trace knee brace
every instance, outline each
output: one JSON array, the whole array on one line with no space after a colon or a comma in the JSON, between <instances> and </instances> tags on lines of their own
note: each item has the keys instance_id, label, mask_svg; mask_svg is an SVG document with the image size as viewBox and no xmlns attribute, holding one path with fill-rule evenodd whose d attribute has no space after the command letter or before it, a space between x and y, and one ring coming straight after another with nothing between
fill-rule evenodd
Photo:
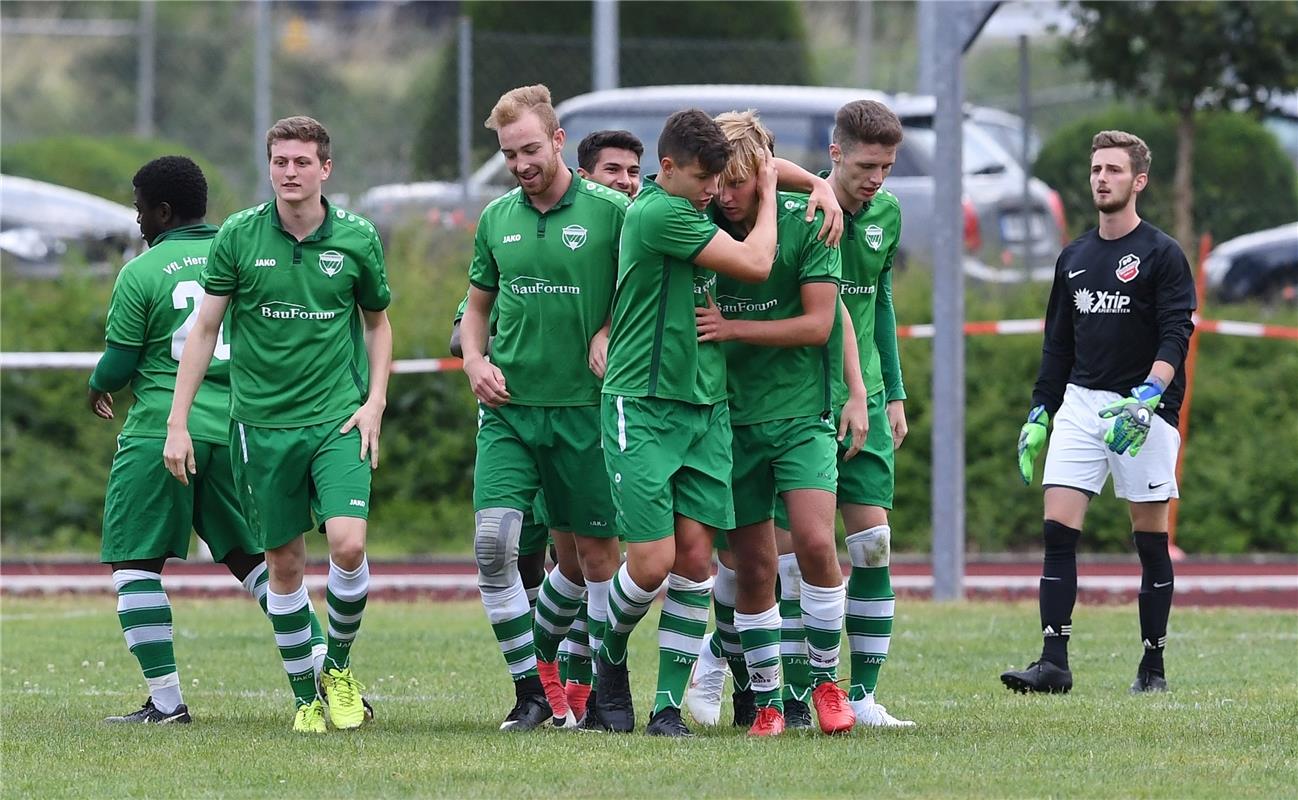
<instances>
[{"instance_id":1,"label":"knee brace","mask_svg":"<svg viewBox=\"0 0 1298 800\"><path fill-rule=\"evenodd\" d=\"M880 525L850 535L845 539L852 567L881 567L888 566L890 562L890 526Z\"/></svg>"},{"instance_id":2,"label":"knee brace","mask_svg":"<svg viewBox=\"0 0 1298 800\"><path fill-rule=\"evenodd\" d=\"M483 590L499 591L510 587L518 577L518 549L523 517L523 511L517 509L496 507L484 509L475 513L474 553L478 571L478 585Z\"/></svg>"}]
</instances>

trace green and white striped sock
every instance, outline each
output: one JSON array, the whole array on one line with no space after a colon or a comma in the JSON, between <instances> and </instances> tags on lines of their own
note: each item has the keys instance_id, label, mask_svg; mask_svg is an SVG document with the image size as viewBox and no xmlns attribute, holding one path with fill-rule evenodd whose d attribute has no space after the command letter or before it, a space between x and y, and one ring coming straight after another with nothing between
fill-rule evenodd
<instances>
[{"instance_id":1,"label":"green and white striped sock","mask_svg":"<svg viewBox=\"0 0 1298 800\"><path fill-rule=\"evenodd\" d=\"M650 590L642 589L630 577L627 565L624 561L612 581L608 597L608 619L598 656L610 664L620 664L625 661L628 641L632 631L648 611L657 593L657 588Z\"/></svg>"},{"instance_id":2,"label":"green and white striped sock","mask_svg":"<svg viewBox=\"0 0 1298 800\"><path fill-rule=\"evenodd\" d=\"M768 610L755 614L735 613L735 621L743 646L751 688L755 694L755 702L758 707L773 707L783 711L780 649L782 628L778 606L772 605Z\"/></svg>"},{"instance_id":3,"label":"green and white striped sock","mask_svg":"<svg viewBox=\"0 0 1298 800\"><path fill-rule=\"evenodd\" d=\"M268 572L267 564L263 561L259 564L243 579L242 584L245 589L254 599L265 613L267 612ZM310 616L311 636L310 640L315 672L318 676L322 669L327 647L323 630L308 594L308 612Z\"/></svg>"},{"instance_id":4,"label":"green and white striped sock","mask_svg":"<svg viewBox=\"0 0 1298 800\"><path fill-rule=\"evenodd\" d=\"M512 585L503 590L495 591L480 589L483 605L512 679L516 682L524 678L537 676L536 659L533 636L533 616L521 578L515 575Z\"/></svg>"},{"instance_id":5,"label":"green and white striped sock","mask_svg":"<svg viewBox=\"0 0 1298 800\"><path fill-rule=\"evenodd\" d=\"M784 701L795 700L808 703L811 690L810 666L807 655L807 639L802 617L800 598L802 576L794 553L779 555L777 587L779 598L778 607L782 622L780 649L784 684L782 696Z\"/></svg>"},{"instance_id":6,"label":"green and white striped sock","mask_svg":"<svg viewBox=\"0 0 1298 800\"><path fill-rule=\"evenodd\" d=\"M837 586L820 587L807 583L804 579L801 585L800 600L807 640L807 648L810 671L810 683L813 688L825 683L836 682L840 654L845 602L845 588L840 582Z\"/></svg>"},{"instance_id":7,"label":"green and white striped sock","mask_svg":"<svg viewBox=\"0 0 1298 800\"><path fill-rule=\"evenodd\" d=\"M889 560L890 528L884 524L846 537L852 567L847 586L846 626L851 654L851 673L850 700L860 700L873 694L878 685L880 670L888 655L895 611L895 596L891 588Z\"/></svg>"},{"instance_id":8,"label":"green and white striped sock","mask_svg":"<svg viewBox=\"0 0 1298 800\"><path fill-rule=\"evenodd\" d=\"M267 612L272 624L281 659L297 705L307 705L317 698L317 687L311 648L311 630L307 591L305 585L300 585L297 590L287 594L277 594L272 590L267 592Z\"/></svg>"},{"instance_id":9,"label":"green and white striped sock","mask_svg":"<svg viewBox=\"0 0 1298 800\"><path fill-rule=\"evenodd\" d=\"M173 645L173 618L169 600L162 586L160 573L133 569L122 569L113 571L113 580L117 595L117 614L128 648L138 661L155 706L164 713L170 713L183 703Z\"/></svg>"},{"instance_id":10,"label":"green and white striped sock","mask_svg":"<svg viewBox=\"0 0 1298 800\"><path fill-rule=\"evenodd\" d=\"M584 596L567 635L559 647L560 677L563 683L571 682L588 686L592 683L591 640L589 631L587 602Z\"/></svg>"},{"instance_id":11,"label":"green and white striped sock","mask_svg":"<svg viewBox=\"0 0 1298 800\"><path fill-rule=\"evenodd\" d=\"M556 567L549 572L542 582L535 609L533 635L537 659L551 663L556 660L560 644L568 634L582 602L585 587L570 580Z\"/></svg>"},{"instance_id":12,"label":"green and white striped sock","mask_svg":"<svg viewBox=\"0 0 1298 800\"><path fill-rule=\"evenodd\" d=\"M750 688L750 683L743 644L735 622L735 604L737 592L737 577L735 571L719 563L717 575L714 580L712 595L716 619L716 633L711 639L712 654L725 657L731 671L735 691L744 691Z\"/></svg>"},{"instance_id":13,"label":"green and white striped sock","mask_svg":"<svg viewBox=\"0 0 1298 800\"><path fill-rule=\"evenodd\" d=\"M337 566L331 559L327 581L326 601L329 620L325 668L330 669L347 669L350 662L350 651L360 627L367 600L369 581L368 559L363 557L362 562L353 570L345 570Z\"/></svg>"},{"instance_id":14,"label":"green and white striped sock","mask_svg":"<svg viewBox=\"0 0 1298 800\"><path fill-rule=\"evenodd\" d=\"M696 661L708 624L710 595L713 585L712 577L698 583L673 573L668 576L666 596L660 618L659 633L659 667L653 714L669 706L679 708L683 701L691 670Z\"/></svg>"}]
</instances>

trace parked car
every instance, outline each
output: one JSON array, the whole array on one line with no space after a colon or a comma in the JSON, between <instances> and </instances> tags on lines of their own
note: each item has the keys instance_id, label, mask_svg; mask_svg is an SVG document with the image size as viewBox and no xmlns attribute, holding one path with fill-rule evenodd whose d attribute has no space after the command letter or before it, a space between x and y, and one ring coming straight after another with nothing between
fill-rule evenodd
<instances>
[{"instance_id":1,"label":"parked car","mask_svg":"<svg viewBox=\"0 0 1298 800\"><path fill-rule=\"evenodd\" d=\"M63 186L15 176L0 176L0 247L6 266L15 274L56 278L63 266L73 260L89 265L95 271L109 272L140 252L142 246L135 210L101 197Z\"/></svg>"},{"instance_id":2,"label":"parked car","mask_svg":"<svg viewBox=\"0 0 1298 800\"><path fill-rule=\"evenodd\" d=\"M1207 287L1213 298L1224 303L1253 298L1293 302L1298 299L1298 221L1267 230L1247 234L1227 241L1212 250L1204 264Z\"/></svg>"},{"instance_id":3,"label":"parked car","mask_svg":"<svg viewBox=\"0 0 1298 800\"><path fill-rule=\"evenodd\" d=\"M934 103L932 97L891 97L879 92L845 88L739 85L684 85L617 89L578 96L563 102L555 109L568 136L564 157L569 165L576 165L576 144L590 131L608 128L630 129L646 144L646 173L651 173L656 142L665 118L676 110L697 106L711 115L734 109L756 109L775 136L777 153L812 170L827 169L834 114L847 101L873 98L896 108L907 134L886 187L900 199L904 216L900 255L903 263L930 261L936 139L932 126ZM1023 213L1023 170L1017 161L969 119L963 129L964 214L962 222L968 272L989 281L1019 280L1028 273L1045 280L1052 276L1063 233L1062 202L1043 182L1031 179L1028 213ZM441 225L471 224L483 205L516 185L499 152L473 173L466 189L458 183L436 181L375 187L361 196L357 208L383 229L412 218Z\"/></svg>"}]
</instances>

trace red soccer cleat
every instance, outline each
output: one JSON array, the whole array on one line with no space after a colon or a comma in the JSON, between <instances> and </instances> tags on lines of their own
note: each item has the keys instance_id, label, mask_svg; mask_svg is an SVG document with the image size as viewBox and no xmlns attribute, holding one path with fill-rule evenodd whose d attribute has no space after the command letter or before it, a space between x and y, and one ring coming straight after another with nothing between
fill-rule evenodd
<instances>
[{"instance_id":1,"label":"red soccer cleat","mask_svg":"<svg viewBox=\"0 0 1298 800\"><path fill-rule=\"evenodd\" d=\"M812 693L812 698L821 730L829 735L849 732L855 724L855 715L851 707L846 694L838 685L832 682L825 682L816 687Z\"/></svg>"},{"instance_id":2,"label":"red soccer cleat","mask_svg":"<svg viewBox=\"0 0 1298 800\"><path fill-rule=\"evenodd\" d=\"M558 663L544 661L537 658L537 670L549 705L556 721L565 720L569 713L569 709L563 686L559 679Z\"/></svg>"},{"instance_id":3,"label":"red soccer cleat","mask_svg":"<svg viewBox=\"0 0 1298 800\"><path fill-rule=\"evenodd\" d=\"M569 708L577 719L581 719L586 711L588 701L592 688L590 684L581 684L569 680L564 687L566 699Z\"/></svg>"},{"instance_id":4,"label":"red soccer cleat","mask_svg":"<svg viewBox=\"0 0 1298 800\"><path fill-rule=\"evenodd\" d=\"M758 709L756 719L748 731L748 736L761 737L770 737L777 736L783 733L785 729L785 720L781 710L771 706L765 706Z\"/></svg>"}]
</instances>

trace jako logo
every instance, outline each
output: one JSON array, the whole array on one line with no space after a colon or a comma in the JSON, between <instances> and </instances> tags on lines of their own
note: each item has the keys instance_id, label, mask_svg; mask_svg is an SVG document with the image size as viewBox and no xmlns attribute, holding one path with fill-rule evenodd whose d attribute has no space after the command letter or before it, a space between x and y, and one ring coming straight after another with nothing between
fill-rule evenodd
<instances>
[{"instance_id":1,"label":"jako logo","mask_svg":"<svg viewBox=\"0 0 1298 800\"><path fill-rule=\"evenodd\" d=\"M349 503L350 506L365 508L366 502L364 500L356 499L351 499Z\"/></svg>"},{"instance_id":2,"label":"jako logo","mask_svg":"<svg viewBox=\"0 0 1298 800\"><path fill-rule=\"evenodd\" d=\"M521 241L522 237L521 234L516 233L512 234L505 235L502 239L502 244L515 243Z\"/></svg>"},{"instance_id":3,"label":"jako logo","mask_svg":"<svg viewBox=\"0 0 1298 800\"><path fill-rule=\"evenodd\" d=\"M254 267L276 267L276 258L257 258L254 263Z\"/></svg>"},{"instance_id":4,"label":"jako logo","mask_svg":"<svg viewBox=\"0 0 1298 800\"><path fill-rule=\"evenodd\" d=\"M297 320L330 320L336 316L338 312L330 311L309 311L303 306L280 301L273 301L260 306L262 318Z\"/></svg>"},{"instance_id":5,"label":"jako logo","mask_svg":"<svg viewBox=\"0 0 1298 800\"><path fill-rule=\"evenodd\" d=\"M1130 307L1131 297L1117 292L1110 292L1100 291L1093 293L1085 288L1077 290L1074 294L1074 303L1077 310L1083 314L1098 313L1130 313Z\"/></svg>"},{"instance_id":6,"label":"jako logo","mask_svg":"<svg viewBox=\"0 0 1298 800\"><path fill-rule=\"evenodd\" d=\"M876 291L876 285L861 285L847 279L841 280L840 293L850 295L859 295L874 294Z\"/></svg>"},{"instance_id":7,"label":"jako logo","mask_svg":"<svg viewBox=\"0 0 1298 800\"><path fill-rule=\"evenodd\" d=\"M517 295L552 294L562 294L581 295L581 287L572 285L554 284L547 280L531 276L520 276L510 281L509 285L512 291Z\"/></svg>"}]
</instances>

